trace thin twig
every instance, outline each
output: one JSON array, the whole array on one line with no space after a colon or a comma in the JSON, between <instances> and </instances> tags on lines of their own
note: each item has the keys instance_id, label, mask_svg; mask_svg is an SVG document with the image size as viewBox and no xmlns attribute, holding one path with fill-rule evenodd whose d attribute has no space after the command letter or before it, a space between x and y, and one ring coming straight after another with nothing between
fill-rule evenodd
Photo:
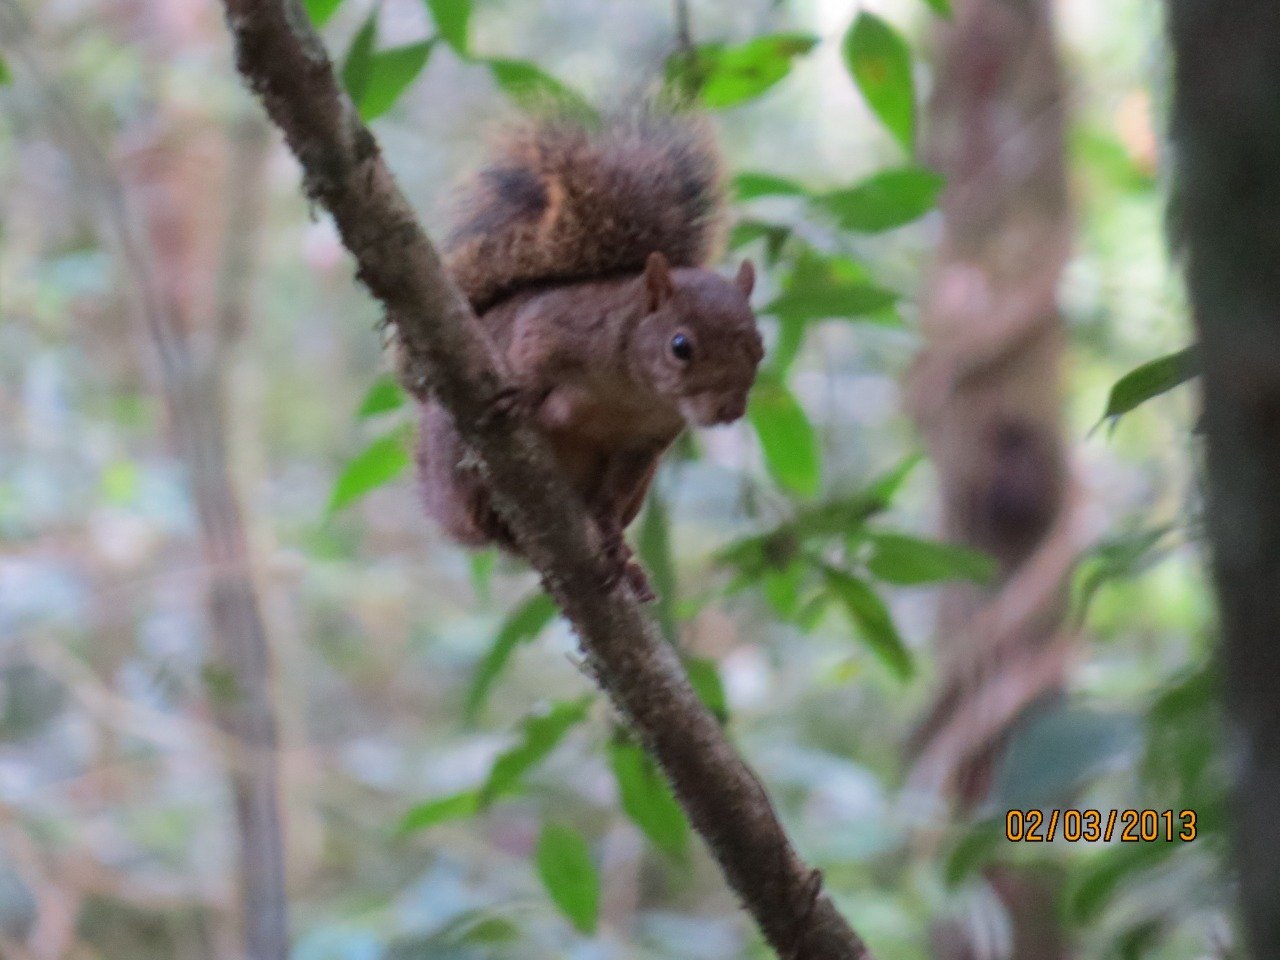
<instances>
[{"instance_id":1,"label":"thin twig","mask_svg":"<svg viewBox=\"0 0 1280 960\"><path fill-rule=\"evenodd\" d=\"M689 0L674 0L676 30L678 47L681 52L691 61L696 57L696 48L692 34L691 17Z\"/></svg>"}]
</instances>

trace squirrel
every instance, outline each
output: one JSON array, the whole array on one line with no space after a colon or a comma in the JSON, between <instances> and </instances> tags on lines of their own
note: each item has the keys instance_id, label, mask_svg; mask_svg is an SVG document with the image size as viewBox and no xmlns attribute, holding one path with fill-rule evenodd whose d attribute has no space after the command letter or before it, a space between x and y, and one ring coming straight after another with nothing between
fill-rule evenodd
<instances>
[{"instance_id":1,"label":"squirrel","mask_svg":"<svg viewBox=\"0 0 1280 960\"><path fill-rule=\"evenodd\" d=\"M749 300L756 277L748 260L731 281L706 268L720 252L726 214L723 166L707 121L700 116L647 109L594 122L563 116L535 118L504 132L484 167L460 189L444 251L445 268L467 298L504 363L514 405L545 438L559 465L599 527L614 573L606 588L625 578L642 600L655 597L622 535L639 512L661 457L687 425L726 424L743 416L764 349ZM449 416L437 402L423 402L418 455L420 483L428 514L458 543L518 550L513 537L493 508L484 479L471 463Z\"/></svg>"}]
</instances>

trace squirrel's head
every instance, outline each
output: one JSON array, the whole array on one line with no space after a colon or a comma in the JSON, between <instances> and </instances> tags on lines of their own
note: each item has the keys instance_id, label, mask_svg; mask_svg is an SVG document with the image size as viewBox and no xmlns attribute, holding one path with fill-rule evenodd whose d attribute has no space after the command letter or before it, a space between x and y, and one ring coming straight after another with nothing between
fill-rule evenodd
<instances>
[{"instance_id":1,"label":"squirrel's head","mask_svg":"<svg viewBox=\"0 0 1280 960\"><path fill-rule=\"evenodd\" d=\"M735 279L731 282L708 270L696 268L671 268L665 256L657 251L649 256L641 284L647 307L631 342L633 365L660 396L676 405L686 420L701 426L729 423L745 414L747 398L765 350L748 300L754 284L754 268L749 261L743 263Z\"/></svg>"}]
</instances>

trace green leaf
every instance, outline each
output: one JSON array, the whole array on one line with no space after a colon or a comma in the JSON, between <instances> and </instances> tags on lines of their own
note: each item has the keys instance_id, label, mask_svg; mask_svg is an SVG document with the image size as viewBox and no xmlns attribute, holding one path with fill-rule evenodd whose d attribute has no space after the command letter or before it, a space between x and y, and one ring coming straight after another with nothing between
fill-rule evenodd
<instances>
[{"instance_id":1,"label":"green leaf","mask_svg":"<svg viewBox=\"0 0 1280 960\"><path fill-rule=\"evenodd\" d=\"M1131 411L1146 401L1170 390L1199 375L1201 367L1199 357L1195 347L1188 348L1146 363L1122 377L1112 388L1102 420L1115 419Z\"/></svg>"},{"instance_id":2,"label":"green leaf","mask_svg":"<svg viewBox=\"0 0 1280 960\"><path fill-rule=\"evenodd\" d=\"M714 661L708 659L693 657L686 657L683 662L691 685L704 705L723 725L727 723L729 717L727 699L719 671Z\"/></svg>"},{"instance_id":3,"label":"green leaf","mask_svg":"<svg viewBox=\"0 0 1280 960\"><path fill-rule=\"evenodd\" d=\"M1089 195L1096 195L1104 203L1112 202L1112 194L1117 191L1125 194L1151 192L1158 184L1153 171L1148 169L1131 154L1129 150L1108 127L1097 128L1080 125L1075 127L1070 138L1070 151L1074 161L1072 165L1088 178L1090 184Z\"/></svg>"},{"instance_id":4,"label":"green leaf","mask_svg":"<svg viewBox=\"0 0 1280 960\"><path fill-rule=\"evenodd\" d=\"M863 265L847 257L824 254L811 247L801 246L781 294L761 311L775 315L779 322L779 336L771 352L770 366L776 375L783 377L800 350L809 325L812 321L832 318L847 318L884 325L901 326L901 318L891 309L898 299L897 295L876 285Z\"/></svg>"},{"instance_id":5,"label":"green leaf","mask_svg":"<svg viewBox=\"0 0 1280 960\"><path fill-rule=\"evenodd\" d=\"M778 334L772 349L769 363L767 367L768 371L779 378L785 378L803 346L810 322L809 318L788 310L778 314Z\"/></svg>"},{"instance_id":6,"label":"green leaf","mask_svg":"<svg viewBox=\"0 0 1280 960\"><path fill-rule=\"evenodd\" d=\"M4 58L0 57L0 86L8 85L12 83L12 73L10 68Z\"/></svg>"},{"instance_id":7,"label":"green leaf","mask_svg":"<svg viewBox=\"0 0 1280 960\"><path fill-rule=\"evenodd\" d=\"M341 5L342 0L303 0L303 6L310 19L316 28L321 28L328 22Z\"/></svg>"},{"instance_id":8,"label":"green leaf","mask_svg":"<svg viewBox=\"0 0 1280 960\"><path fill-rule=\"evenodd\" d=\"M104 467L101 478L101 495L109 503L120 506L136 503L140 495L142 484L142 475L136 462L129 460L118 460Z\"/></svg>"},{"instance_id":9,"label":"green leaf","mask_svg":"<svg viewBox=\"0 0 1280 960\"><path fill-rule=\"evenodd\" d=\"M398 830L401 835L423 830L441 823L473 816L481 809L481 800L479 792L475 790L468 790L422 803L409 810L401 819Z\"/></svg>"},{"instance_id":10,"label":"green leaf","mask_svg":"<svg viewBox=\"0 0 1280 960\"><path fill-rule=\"evenodd\" d=\"M369 77L374 49L377 41L377 22L378 8L375 6L354 37L344 60L341 75L343 85L353 102L358 106L363 98Z\"/></svg>"},{"instance_id":11,"label":"green leaf","mask_svg":"<svg viewBox=\"0 0 1280 960\"><path fill-rule=\"evenodd\" d=\"M801 546L815 540L846 539L859 533L868 519L888 508L907 477L922 458L914 453L860 490L816 504L807 504L798 508L791 519L776 526L768 532L739 539L717 553L715 562L738 567L750 579L759 579L767 569L779 570L792 563L800 554Z\"/></svg>"},{"instance_id":12,"label":"green leaf","mask_svg":"<svg viewBox=\"0 0 1280 960\"><path fill-rule=\"evenodd\" d=\"M401 408L407 401L407 396L393 375L385 374L376 379L366 394L357 412L357 418L366 419Z\"/></svg>"},{"instance_id":13,"label":"green leaf","mask_svg":"<svg viewBox=\"0 0 1280 960\"><path fill-rule=\"evenodd\" d=\"M734 178L734 190L738 199L744 201L763 196L804 196L807 192L804 187L792 180L768 173L754 172L744 172Z\"/></svg>"},{"instance_id":14,"label":"green leaf","mask_svg":"<svg viewBox=\"0 0 1280 960\"><path fill-rule=\"evenodd\" d=\"M898 633L887 607L870 586L860 579L842 571L827 567L824 571L825 580L831 593L839 600L867 647L900 680L908 680L913 676L915 669L913 657Z\"/></svg>"},{"instance_id":15,"label":"green leaf","mask_svg":"<svg viewBox=\"0 0 1280 960\"><path fill-rule=\"evenodd\" d=\"M656 613L666 639L674 644L678 636L675 610L677 598L676 576L670 541L670 528L665 503L660 494L655 490L650 494L637 537L638 554L649 575L658 598L656 605Z\"/></svg>"},{"instance_id":16,"label":"green leaf","mask_svg":"<svg viewBox=\"0 0 1280 960\"><path fill-rule=\"evenodd\" d=\"M732 229L729 240L729 249L734 250L758 240L765 240L766 262L771 265L777 263L783 245L792 232L787 226L749 220L744 220L736 224Z\"/></svg>"},{"instance_id":17,"label":"green leaf","mask_svg":"<svg viewBox=\"0 0 1280 960\"><path fill-rule=\"evenodd\" d=\"M780 485L802 496L813 496L819 491L821 480L820 451L816 435L802 407L781 380L766 374L758 380L749 400L748 417L758 436L768 471Z\"/></svg>"},{"instance_id":18,"label":"green leaf","mask_svg":"<svg viewBox=\"0 0 1280 960\"><path fill-rule=\"evenodd\" d=\"M427 40L407 45L376 52L371 55L366 79L360 97L356 100L362 120L371 121L385 114L425 67L435 40Z\"/></svg>"},{"instance_id":19,"label":"green leaf","mask_svg":"<svg viewBox=\"0 0 1280 960\"><path fill-rule=\"evenodd\" d=\"M564 825L549 822L543 826L536 848L535 861L539 876L552 900L580 933L590 934L595 931L598 919L599 897L599 881L587 842L575 829Z\"/></svg>"},{"instance_id":20,"label":"green leaf","mask_svg":"<svg viewBox=\"0 0 1280 960\"><path fill-rule=\"evenodd\" d=\"M528 61L494 58L485 61L495 81L507 96L521 108L541 108L550 103L576 114L586 116L595 115L593 110L584 98L565 84Z\"/></svg>"},{"instance_id":21,"label":"green leaf","mask_svg":"<svg viewBox=\"0 0 1280 960\"><path fill-rule=\"evenodd\" d=\"M779 530L800 541L837 537L846 538L858 533L869 518L887 507L888 501L867 491L859 491L852 494L810 506L797 512L792 522Z\"/></svg>"},{"instance_id":22,"label":"green leaf","mask_svg":"<svg viewBox=\"0 0 1280 960\"><path fill-rule=\"evenodd\" d=\"M557 606L547 594L539 592L527 598L513 610L504 622L474 676L466 699L465 716L468 722L473 721L486 703L492 686L502 671L516 647L535 639L557 614Z\"/></svg>"},{"instance_id":23,"label":"green leaf","mask_svg":"<svg viewBox=\"0 0 1280 960\"><path fill-rule=\"evenodd\" d=\"M805 250L799 257L782 294L761 311L802 322L835 317L866 317L880 314L899 300L897 295L872 283L862 265L845 257L824 255L812 250Z\"/></svg>"},{"instance_id":24,"label":"green leaf","mask_svg":"<svg viewBox=\"0 0 1280 960\"><path fill-rule=\"evenodd\" d=\"M737 46L716 45L700 48L697 59L698 68L702 71L699 96L704 106L715 109L735 106L759 96L782 80L790 71L794 58L807 53L817 44L819 38L804 34L788 33L758 37Z\"/></svg>"},{"instance_id":25,"label":"green leaf","mask_svg":"<svg viewBox=\"0 0 1280 960\"><path fill-rule=\"evenodd\" d=\"M232 705L244 702L243 690L233 670L224 663L207 662L200 668L200 678L208 698L218 705ZM10 696L6 691L6 697Z\"/></svg>"},{"instance_id":26,"label":"green leaf","mask_svg":"<svg viewBox=\"0 0 1280 960\"><path fill-rule=\"evenodd\" d=\"M967 828L945 859L944 878L948 887L955 888L992 860L1003 844L1007 843L1005 836L1005 825L1001 817L978 821Z\"/></svg>"},{"instance_id":27,"label":"green leaf","mask_svg":"<svg viewBox=\"0 0 1280 960\"><path fill-rule=\"evenodd\" d=\"M780 568L771 567L765 570L762 577L761 584L765 598L783 620L791 620L799 608L801 589L806 571L805 566L798 562L793 562Z\"/></svg>"},{"instance_id":28,"label":"green leaf","mask_svg":"<svg viewBox=\"0 0 1280 960\"><path fill-rule=\"evenodd\" d=\"M696 100L716 57L726 46L722 41L700 45L693 51L680 49L668 56L664 66L664 96L677 103L692 102Z\"/></svg>"},{"instance_id":29,"label":"green leaf","mask_svg":"<svg viewBox=\"0 0 1280 960\"><path fill-rule=\"evenodd\" d=\"M923 459L922 455L913 452L885 473L875 478L866 488L865 495L871 499L881 503L887 508L892 502L909 476Z\"/></svg>"},{"instance_id":30,"label":"green leaf","mask_svg":"<svg viewBox=\"0 0 1280 960\"><path fill-rule=\"evenodd\" d=\"M491 599L491 586L493 574L497 562L498 552L495 548L474 551L470 554L469 563L472 585L477 597L481 604L487 606Z\"/></svg>"},{"instance_id":31,"label":"green leaf","mask_svg":"<svg viewBox=\"0 0 1280 960\"><path fill-rule=\"evenodd\" d=\"M1154 843L1115 843L1107 846L1104 852L1096 856L1065 899L1068 913L1076 923L1087 924L1096 921L1122 885L1134 887L1135 876L1157 866L1179 847L1178 843L1158 842ZM1175 830L1181 829L1181 824L1175 821Z\"/></svg>"},{"instance_id":32,"label":"green leaf","mask_svg":"<svg viewBox=\"0 0 1280 960\"><path fill-rule=\"evenodd\" d=\"M622 808L627 815L658 848L673 858L682 859L688 849L689 825L666 780L642 748L633 742L616 740L609 747L609 762L617 781Z\"/></svg>"},{"instance_id":33,"label":"green leaf","mask_svg":"<svg viewBox=\"0 0 1280 960\"><path fill-rule=\"evenodd\" d=\"M880 533L872 535L873 551L866 568L879 579L888 583L905 586L963 579L985 584L991 582L997 571L997 564L992 556L963 546L930 541L896 533Z\"/></svg>"},{"instance_id":34,"label":"green leaf","mask_svg":"<svg viewBox=\"0 0 1280 960\"><path fill-rule=\"evenodd\" d=\"M825 194L818 198L817 203L832 215L843 229L870 233L886 231L914 221L934 208L945 181L941 175L919 167L907 167L881 172L850 188Z\"/></svg>"},{"instance_id":35,"label":"green leaf","mask_svg":"<svg viewBox=\"0 0 1280 960\"><path fill-rule=\"evenodd\" d=\"M583 721L594 699L591 694L577 700L556 702L543 712L525 718L521 726L521 736L518 742L498 756L485 783L478 789L465 791L432 800L414 807L402 818L399 828L401 833L417 831L448 821L472 816L490 806L495 800L518 791L522 777L550 754L572 727Z\"/></svg>"},{"instance_id":36,"label":"green leaf","mask_svg":"<svg viewBox=\"0 0 1280 960\"><path fill-rule=\"evenodd\" d=\"M1157 549L1160 543L1173 528L1167 524L1156 528L1125 532L1104 540L1090 549L1077 563L1072 585L1072 598L1073 620L1082 624L1094 597L1101 588L1109 583L1134 579L1155 565L1168 554L1168 548Z\"/></svg>"},{"instance_id":37,"label":"green leaf","mask_svg":"<svg viewBox=\"0 0 1280 960\"><path fill-rule=\"evenodd\" d=\"M1208 809L1228 802L1221 772L1223 761L1218 748L1222 738L1222 693L1216 666L1212 660L1202 659L1201 663L1177 674L1151 704L1144 719L1146 747L1141 770L1142 783L1147 791L1160 791L1153 796L1178 796L1177 809L1197 808L1203 825L1209 827L1216 817L1211 817Z\"/></svg>"},{"instance_id":38,"label":"green leaf","mask_svg":"<svg viewBox=\"0 0 1280 960\"><path fill-rule=\"evenodd\" d=\"M1197 715L1207 710L1213 709L1220 694L1221 682L1212 663L1207 661L1176 675L1159 693L1149 708L1147 720L1154 725L1172 725L1185 715Z\"/></svg>"},{"instance_id":39,"label":"green leaf","mask_svg":"<svg viewBox=\"0 0 1280 960\"><path fill-rule=\"evenodd\" d=\"M519 940L522 934L515 922L505 917L495 916L479 917L456 936L456 942L465 945L480 945L492 948L497 945L512 944Z\"/></svg>"},{"instance_id":40,"label":"green leaf","mask_svg":"<svg viewBox=\"0 0 1280 960\"><path fill-rule=\"evenodd\" d=\"M877 15L863 10L857 17L844 38L843 53L846 66L870 108L909 154L914 150L916 113L910 51L905 41L895 29Z\"/></svg>"},{"instance_id":41,"label":"green leaf","mask_svg":"<svg viewBox=\"0 0 1280 960\"><path fill-rule=\"evenodd\" d=\"M810 633L816 628L832 599L829 593L823 592L818 592L809 597L797 611L794 618L795 624L806 634Z\"/></svg>"},{"instance_id":42,"label":"green leaf","mask_svg":"<svg viewBox=\"0 0 1280 960\"><path fill-rule=\"evenodd\" d=\"M1079 795L1085 785L1101 772L1121 763L1129 763L1141 741L1141 731L1135 715L1126 712L1097 710L1083 707L1063 706L1040 711L1021 722L1011 738L995 776L990 801L995 809L1069 806L1069 798Z\"/></svg>"},{"instance_id":43,"label":"green leaf","mask_svg":"<svg viewBox=\"0 0 1280 960\"><path fill-rule=\"evenodd\" d=\"M391 950L381 955L381 960L420 960L424 957L451 956L456 957L456 947L462 945L479 945L490 946L512 943L520 938L521 930L510 918L491 912L489 908L472 908L457 913L423 940L416 942L404 953L396 949L402 941L397 940Z\"/></svg>"},{"instance_id":44,"label":"green leaf","mask_svg":"<svg viewBox=\"0 0 1280 960\"><path fill-rule=\"evenodd\" d=\"M494 799L514 789L525 774L549 755L572 728L584 720L595 697L588 695L573 701L560 701L553 704L545 712L528 717L522 722L522 739L496 759L486 782L480 790L481 803L486 806Z\"/></svg>"},{"instance_id":45,"label":"green leaf","mask_svg":"<svg viewBox=\"0 0 1280 960\"><path fill-rule=\"evenodd\" d=\"M938 15L949 20L953 14L951 4L951 0L925 0L925 3Z\"/></svg>"},{"instance_id":46,"label":"green leaf","mask_svg":"<svg viewBox=\"0 0 1280 960\"><path fill-rule=\"evenodd\" d=\"M330 516L364 496L374 489L392 481L409 467L412 459L406 443L405 431L397 431L391 434L376 439L348 463L335 483L327 510Z\"/></svg>"},{"instance_id":47,"label":"green leaf","mask_svg":"<svg viewBox=\"0 0 1280 960\"><path fill-rule=\"evenodd\" d=\"M472 0L425 0L441 37L459 54L466 55L468 48L469 23L472 11Z\"/></svg>"}]
</instances>

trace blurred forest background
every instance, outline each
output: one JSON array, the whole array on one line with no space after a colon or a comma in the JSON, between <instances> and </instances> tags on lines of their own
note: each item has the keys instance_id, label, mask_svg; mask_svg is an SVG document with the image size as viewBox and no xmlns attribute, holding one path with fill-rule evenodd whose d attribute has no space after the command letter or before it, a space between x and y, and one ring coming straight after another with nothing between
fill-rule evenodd
<instances>
[{"instance_id":1,"label":"blurred forest background","mask_svg":"<svg viewBox=\"0 0 1280 960\"><path fill-rule=\"evenodd\" d=\"M717 119L736 188L732 262L753 257L769 354L746 421L689 437L667 461L633 535L663 596L653 612L774 798L799 848L880 960L949 956L1222 958L1236 953L1215 681L1208 659L1214 621L1202 540L1194 389L1162 392L1189 374L1187 309L1164 229L1169 59L1157 0L1003 4L992 0L755 0L689 4L687 43L699 45L696 91ZM133 960L241 957L238 819L218 703L240 697L222 630L268 642L293 952L295 960L539 957L716 959L768 955L664 788L577 665L574 639L522 564L450 546L423 518L410 469L413 411L392 378L376 305L358 285L331 223L302 198L298 169L235 74L219 5L203 0L0 0L0 957ZM538 93L624 103L683 71L678 6L656 0L309 0L307 7L408 195L438 238L451 184L482 157L486 132ZM1008 808L1195 809L1195 842L1028 844L1003 839ZM262 623L219 620L210 589L252 590ZM984 496L1009 508L983 523Z\"/></svg>"}]
</instances>

